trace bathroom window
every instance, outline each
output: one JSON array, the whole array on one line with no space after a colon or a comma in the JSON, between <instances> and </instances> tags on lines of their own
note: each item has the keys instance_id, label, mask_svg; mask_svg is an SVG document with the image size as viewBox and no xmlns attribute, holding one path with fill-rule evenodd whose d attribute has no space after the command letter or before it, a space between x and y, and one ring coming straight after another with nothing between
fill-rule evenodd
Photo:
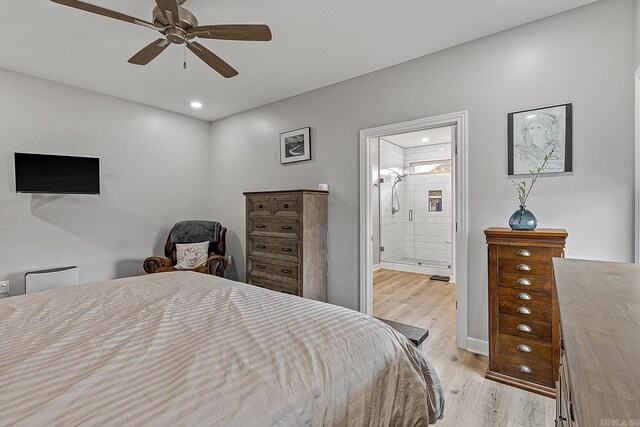
<instances>
[{"instance_id":1,"label":"bathroom window","mask_svg":"<svg viewBox=\"0 0 640 427\"><path fill-rule=\"evenodd\" d=\"M410 164L409 173L413 175L429 174L452 173L452 164L451 159L442 159L444 160L439 160L419 162L415 162Z\"/></svg>"}]
</instances>

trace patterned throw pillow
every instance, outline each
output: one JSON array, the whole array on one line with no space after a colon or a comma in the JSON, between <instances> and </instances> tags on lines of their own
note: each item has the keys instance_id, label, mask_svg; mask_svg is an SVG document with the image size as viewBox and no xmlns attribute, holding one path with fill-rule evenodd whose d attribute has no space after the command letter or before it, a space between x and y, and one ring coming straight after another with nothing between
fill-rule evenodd
<instances>
[{"instance_id":1,"label":"patterned throw pillow","mask_svg":"<svg viewBox=\"0 0 640 427\"><path fill-rule=\"evenodd\" d=\"M204 265L208 258L209 241L204 242L184 244L176 244L176 256L177 262L175 267L180 270L191 270Z\"/></svg>"}]
</instances>

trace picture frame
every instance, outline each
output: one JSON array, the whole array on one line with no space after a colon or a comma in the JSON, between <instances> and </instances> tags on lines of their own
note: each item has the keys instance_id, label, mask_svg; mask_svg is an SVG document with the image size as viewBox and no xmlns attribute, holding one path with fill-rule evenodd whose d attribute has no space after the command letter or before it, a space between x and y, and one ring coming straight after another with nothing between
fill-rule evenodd
<instances>
[{"instance_id":1,"label":"picture frame","mask_svg":"<svg viewBox=\"0 0 640 427\"><path fill-rule=\"evenodd\" d=\"M552 153L542 174L556 173L565 173L573 171L572 157L573 145L572 137L573 131L573 105L569 103L540 108L532 109L509 113L507 117L508 147L508 175L512 176L528 174L543 164L545 155Z\"/></svg>"},{"instance_id":2,"label":"picture frame","mask_svg":"<svg viewBox=\"0 0 640 427\"><path fill-rule=\"evenodd\" d=\"M310 139L311 130L310 126L303 128L283 133L280 134L280 142L281 164L288 164L303 161L311 160L311 137Z\"/></svg>"}]
</instances>

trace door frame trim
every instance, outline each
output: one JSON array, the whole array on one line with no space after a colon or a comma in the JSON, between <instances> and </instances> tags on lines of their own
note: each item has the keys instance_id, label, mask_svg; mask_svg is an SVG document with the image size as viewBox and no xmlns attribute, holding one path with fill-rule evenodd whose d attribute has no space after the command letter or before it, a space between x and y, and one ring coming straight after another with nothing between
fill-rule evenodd
<instances>
[{"instance_id":1,"label":"door frame trim","mask_svg":"<svg viewBox=\"0 0 640 427\"><path fill-rule=\"evenodd\" d=\"M372 173L371 165L370 144L372 139L396 134L416 131L428 128L457 125L456 147L451 150L454 164L455 200L455 212L457 229L455 233L455 253L453 265L453 275L456 281L456 340L459 348L468 349L467 300L468 302L467 283L468 225L468 165L467 146L468 132L468 110L361 130L359 134L360 166L359 171L360 214L359 299L359 312L371 315L373 311L373 284L372 261L373 256L370 184Z\"/></svg>"},{"instance_id":2,"label":"door frame trim","mask_svg":"<svg viewBox=\"0 0 640 427\"><path fill-rule=\"evenodd\" d=\"M635 239L634 243L635 253L635 262L640 264L640 68L639 66L635 73L634 78L636 88L635 93L635 169L634 209L635 213Z\"/></svg>"}]
</instances>

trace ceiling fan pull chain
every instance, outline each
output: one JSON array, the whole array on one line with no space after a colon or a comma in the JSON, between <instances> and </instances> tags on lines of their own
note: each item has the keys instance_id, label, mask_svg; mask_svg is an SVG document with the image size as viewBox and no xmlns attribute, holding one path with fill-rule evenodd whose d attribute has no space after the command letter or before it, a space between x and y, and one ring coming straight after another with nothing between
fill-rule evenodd
<instances>
[{"instance_id":1,"label":"ceiling fan pull chain","mask_svg":"<svg viewBox=\"0 0 640 427\"><path fill-rule=\"evenodd\" d=\"M187 68L187 47L185 42L184 47L184 60L183 65L185 71Z\"/></svg>"}]
</instances>

